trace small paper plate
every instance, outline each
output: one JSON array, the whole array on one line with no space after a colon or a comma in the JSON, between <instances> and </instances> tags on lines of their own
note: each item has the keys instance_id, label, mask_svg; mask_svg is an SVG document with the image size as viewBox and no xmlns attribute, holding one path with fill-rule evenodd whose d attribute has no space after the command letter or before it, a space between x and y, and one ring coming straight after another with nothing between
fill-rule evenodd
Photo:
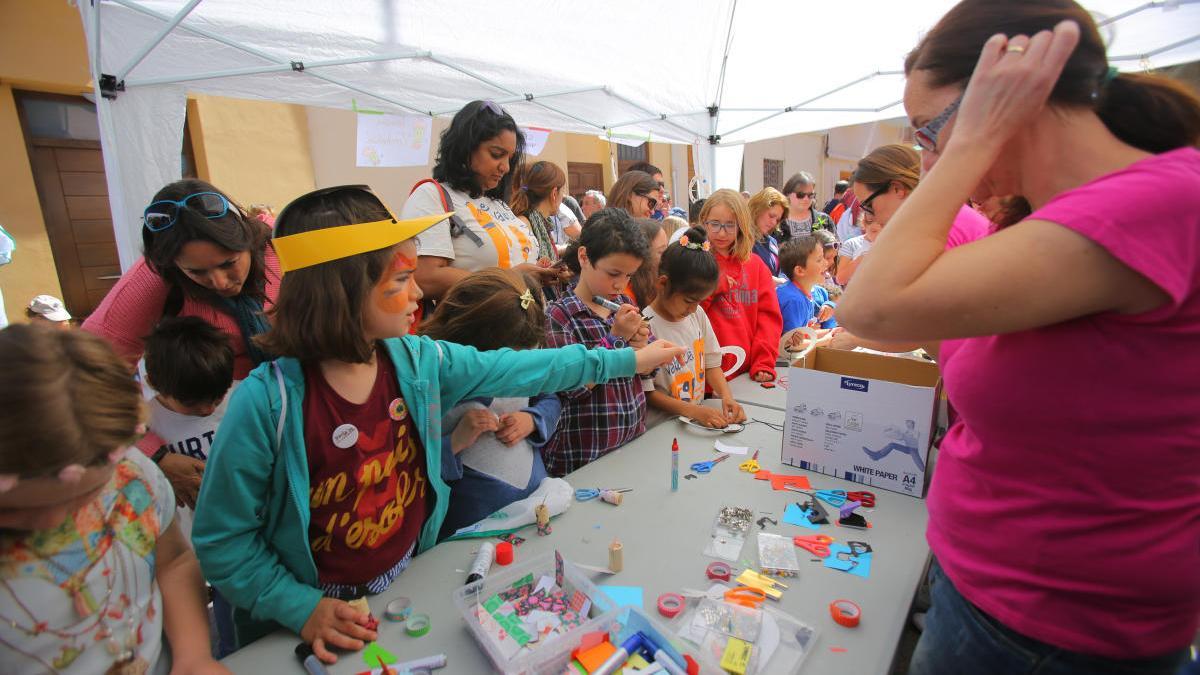
<instances>
[{"instance_id":1,"label":"small paper plate","mask_svg":"<svg viewBox=\"0 0 1200 675\"><path fill-rule=\"evenodd\" d=\"M680 415L677 419L692 428L704 432L715 435L726 433L736 433L744 430L746 426L742 423L732 423L724 428L714 428L705 426L694 420L685 416Z\"/></svg>"}]
</instances>

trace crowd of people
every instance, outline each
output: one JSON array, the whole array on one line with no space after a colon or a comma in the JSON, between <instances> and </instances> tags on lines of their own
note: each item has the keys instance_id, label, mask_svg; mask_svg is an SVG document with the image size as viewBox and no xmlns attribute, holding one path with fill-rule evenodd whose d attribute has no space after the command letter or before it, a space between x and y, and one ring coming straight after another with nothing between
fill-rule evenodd
<instances>
[{"instance_id":1,"label":"crowd of people","mask_svg":"<svg viewBox=\"0 0 1200 675\"><path fill-rule=\"evenodd\" d=\"M214 660L282 626L300 635L323 662L376 639L376 629L354 599L386 590L421 551L641 436L649 426L679 415L716 429L747 419L727 379L775 380L783 336L793 330L836 347L901 352L923 347L939 360L953 412L929 498L933 603L910 672L1087 672L1170 673L1183 662L1200 614L1200 508L1199 353L1200 107L1194 94L1166 80L1111 71L1093 20L1070 0L991 11L981 0L965 0L924 36L907 60L906 108L919 146L884 144L860 159L850 179L824 187L806 170L750 195L722 188L682 209L658 167L643 162L575 202L562 167L526 157L524 132L503 108L486 100L465 105L442 135L431 177L417 183L397 213L364 185L316 189L275 211L241 207L216 185L188 179L162 187L144 210L143 254L77 331L60 299L40 295L28 305L29 322L0 332L0 579L21 614L1 617L0 649L19 672L164 671L168 651L178 672L220 672ZM207 643L206 581L218 636L215 654ZM1113 478L1136 446L1139 470ZM1091 377L1102 354L1111 385ZM1135 421L1127 402L1146 401Z\"/></svg>"}]
</instances>

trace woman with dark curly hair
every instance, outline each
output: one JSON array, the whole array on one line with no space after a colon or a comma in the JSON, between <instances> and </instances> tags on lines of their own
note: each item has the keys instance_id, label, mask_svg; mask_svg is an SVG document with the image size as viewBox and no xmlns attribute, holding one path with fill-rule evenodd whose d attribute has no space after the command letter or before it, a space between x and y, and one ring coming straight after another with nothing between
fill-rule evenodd
<instances>
[{"instance_id":1,"label":"woman with dark curly hair","mask_svg":"<svg viewBox=\"0 0 1200 675\"><path fill-rule=\"evenodd\" d=\"M399 217L406 219L428 214L454 212L454 216L422 233L416 279L426 298L436 301L455 283L472 273L489 267L512 268L532 274L544 283L558 278L558 270L537 265L537 261L545 255L532 231L515 215L506 202L511 196L512 169L521 163L526 139L513 118L498 105L490 101L472 101L457 113L441 137L432 179L417 183Z\"/></svg>"}]
</instances>

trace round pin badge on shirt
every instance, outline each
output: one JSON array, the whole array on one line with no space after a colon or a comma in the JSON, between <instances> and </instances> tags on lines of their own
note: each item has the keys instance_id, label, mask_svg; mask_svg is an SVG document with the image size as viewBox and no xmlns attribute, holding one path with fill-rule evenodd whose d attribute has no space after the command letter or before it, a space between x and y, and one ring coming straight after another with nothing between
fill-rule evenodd
<instances>
[{"instance_id":1,"label":"round pin badge on shirt","mask_svg":"<svg viewBox=\"0 0 1200 675\"><path fill-rule=\"evenodd\" d=\"M359 437L359 430L352 424L347 423L339 426L335 429L332 435L332 441L335 446L339 448L346 449L353 447L356 443Z\"/></svg>"},{"instance_id":2,"label":"round pin badge on shirt","mask_svg":"<svg viewBox=\"0 0 1200 675\"><path fill-rule=\"evenodd\" d=\"M390 418L395 421L402 421L407 415L407 407L404 399L398 397L391 402L388 407L388 410Z\"/></svg>"}]
</instances>

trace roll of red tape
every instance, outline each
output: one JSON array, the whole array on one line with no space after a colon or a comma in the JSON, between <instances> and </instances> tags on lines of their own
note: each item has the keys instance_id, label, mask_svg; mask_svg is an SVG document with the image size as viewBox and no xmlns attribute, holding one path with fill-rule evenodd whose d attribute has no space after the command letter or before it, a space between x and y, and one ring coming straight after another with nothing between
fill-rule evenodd
<instances>
[{"instance_id":1,"label":"roll of red tape","mask_svg":"<svg viewBox=\"0 0 1200 675\"><path fill-rule=\"evenodd\" d=\"M514 551L513 546L510 542L502 541L495 544L495 557L496 563L503 566L512 563L514 558Z\"/></svg>"},{"instance_id":2,"label":"roll of red tape","mask_svg":"<svg viewBox=\"0 0 1200 675\"><path fill-rule=\"evenodd\" d=\"M855 627L859 625L862 614L861 608L855 603L851 601L843 599L839 599L830 603L830 610L833 620L840 625L848 627Z\"/></svg>"},{"instance_id":3,"label":"roll of red tape","mask_svg":"<svg viewBox=\"0 0 1200 675\"><path fill-rule=\"evenodd\" d=\"M680 595L673 593L664 593L658 597L657 604L658 612L665 617L669 618L673 618L682 612L685 605L685 600Z\"/></svg>"},{"instance_id":4,"label":"roll of red tape","mask_svg":"<svg viewBox=\"0 0 1200 675\"><path fill-rule=\"evenodd\" d=\"M710 580L729 581L732 577L732 567L726 563L722 562L712 562L706 569L706 575Z\"/></svg>"}]
</instances>

